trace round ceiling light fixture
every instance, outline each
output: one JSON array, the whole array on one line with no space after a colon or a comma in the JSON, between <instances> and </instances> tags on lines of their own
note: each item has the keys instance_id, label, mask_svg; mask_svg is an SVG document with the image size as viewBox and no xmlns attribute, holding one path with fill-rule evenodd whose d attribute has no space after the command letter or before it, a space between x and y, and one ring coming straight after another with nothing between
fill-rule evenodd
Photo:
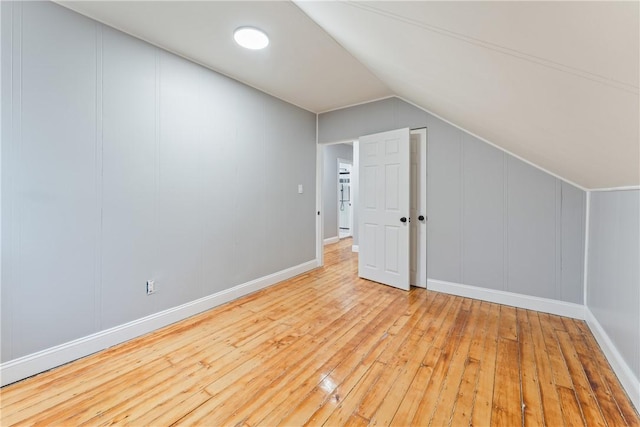
<instances>
[{"instance_id":1,"label":"round ceiling light fixture","mask_svg":"<svg viewBox=\"0 0 640 427\"><path fill-rule=\"evenodd\" d=\"M269 43L269 39L267 35L262 31L256 28L252 27L238 27L234 32L234 40L241 46L248 49L257 50L267 47Z\"/></svg>"}]
</instances>

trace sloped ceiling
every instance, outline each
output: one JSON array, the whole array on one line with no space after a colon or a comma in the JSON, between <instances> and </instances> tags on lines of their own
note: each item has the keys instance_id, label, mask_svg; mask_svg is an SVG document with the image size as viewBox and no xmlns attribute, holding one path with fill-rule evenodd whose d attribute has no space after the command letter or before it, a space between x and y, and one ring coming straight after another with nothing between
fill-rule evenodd
<instances>
[{"instance_id":1,"label":"sloped ceiling","mask_svg":"<svg viewBox=\"0 0 640 427\"><path fill-rule=\"evenodd\" d=\"M638 95L639 33L638 2L298 2L300 7L397 94L526 159L587 188L627 186L640 184L639 101Z\"/></svg>"},{"instance_id":2,"label":"sloped ceiling","mask_svg":"<svg viewBox=\"0 0 640 427\"><path fill-rule=\"evenodd\" d=\"M493 143L587 189L640 185L640 146L639 67L640 11L638 2L338 2L311 1L283 2L173 2L61 2L66 6L314 112L319 112L394 94L412 102ZM232 30L241 25L255 25L267 31L273 42L262 52L241 51L231 41Z\"/></svg>"},{"instance_id":3,"label":"sloped ceiling","mask_svg":"<svg viewBox=\"0 0 640 427\"><path fill-rule=\"evenodd\" d=\"M57 1L61 5L137 37L308 110L318 112L391 95L392 91L290 1ZM262 51L251 51L239 47L233 40L233 31L240 26L253 26L263 29L270 37L270 45Z\"/></svg>"}]
</instances>

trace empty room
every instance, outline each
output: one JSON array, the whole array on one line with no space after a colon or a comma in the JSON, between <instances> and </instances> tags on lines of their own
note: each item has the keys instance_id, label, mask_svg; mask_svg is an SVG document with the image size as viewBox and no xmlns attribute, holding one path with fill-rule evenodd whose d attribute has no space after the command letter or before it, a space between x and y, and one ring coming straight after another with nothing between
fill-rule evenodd
<instances>
[{"instance_id":1,"label":"empty room","mask_svg":"<svg viewBox=\"0 0 640 427\"><path fill-rule=\"evenodd\" d=\"M0 425L269 426L323 425L466 426L640 426L640 1L513 2L473 1L24 1L0 1L0 190Z\"/></svg>"}]
</instances>

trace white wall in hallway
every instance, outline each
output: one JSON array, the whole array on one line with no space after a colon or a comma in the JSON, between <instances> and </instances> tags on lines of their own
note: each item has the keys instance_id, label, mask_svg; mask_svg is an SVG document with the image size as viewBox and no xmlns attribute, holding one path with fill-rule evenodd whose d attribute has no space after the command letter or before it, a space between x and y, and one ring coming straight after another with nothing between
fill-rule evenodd
<instances>
[{"instance_id":1,"label":"white wall in hallway","mask_svg":"<svg viewBox=\"0 0 640 427\"><path fill-rule=\"evenodd\" d=\"M329 144L323 146L324 153L323 184L323 203L324 239L330 239L338 236L338 205L336 191L338 187L337 178L338 171L337 169L338 159L353 160L353 146L348 144Z\"/></svg>"}]
</instances>

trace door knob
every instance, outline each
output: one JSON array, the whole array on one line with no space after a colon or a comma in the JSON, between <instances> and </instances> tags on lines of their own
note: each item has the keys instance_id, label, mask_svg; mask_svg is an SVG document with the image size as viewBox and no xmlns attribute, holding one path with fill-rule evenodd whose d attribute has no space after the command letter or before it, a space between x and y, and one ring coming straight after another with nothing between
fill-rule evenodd
<instances>
[{"instance_id":1,"label":"door knob","mask_svg":"<svg viewBox=\"0 0 640 427\"><path fill-rule=\"evenodd\" d=\"M400 220L402 223L406 223L407 222L407 218L405 217L401 217Z\"/></svg>"},{"instance_id":2,"label":"door knob","mask_svg":"<svg viewBox=\"0 0 640 427\"><path fill-rule=\"evenodd\" d=\"M419 215L418 219L419 221L423 221L425 220L425 216L423 215Z\"/></svg>"}]
</instances>

